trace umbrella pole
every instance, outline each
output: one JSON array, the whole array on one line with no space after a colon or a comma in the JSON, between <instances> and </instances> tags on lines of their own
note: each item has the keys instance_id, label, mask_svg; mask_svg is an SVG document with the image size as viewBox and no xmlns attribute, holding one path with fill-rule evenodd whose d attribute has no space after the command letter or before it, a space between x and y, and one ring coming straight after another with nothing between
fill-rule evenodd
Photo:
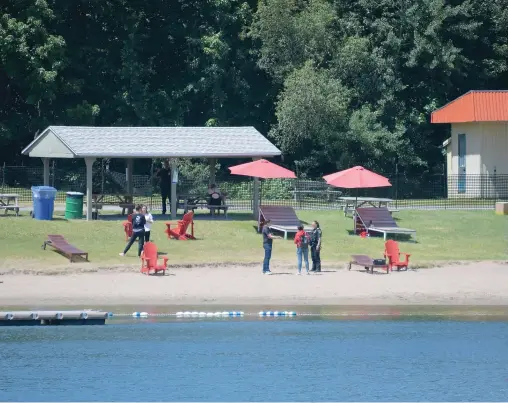
<instances>
[{"instance_id":1,"label":"umbrella pole","mask_svg":"<svg viewBox=\"0 0 508 403\"><path fill-rule=\"evenodd\" d=\"M262 204L263 188L263 181L262 181L258 179L260 183L259 200L259 206L263 205Z\"/></svg>"},{"instance_id":2,"label":"umbrella pole","mask_svg":"<svg viewBox=\"0 0 508 403\"><path fill-rule=\"evenodd\" d=\"M259 213L259 205L260 183L259 178L255 177L253 177L253 211L254 219L258 219Z\"/></svg>"},{"instance_id":3,"label":"umbrella pole","mask_svg":"<svg viewBox=\"0 0 508 403\"><path fill-rule=\"evenodd\" d=\"M355 191L355 199L353 223L354 227L354 233L356 236L356 232L357 226L356 227L357 216L358 198L358 188L356 188Z\"/></svg>"}]
</instances>

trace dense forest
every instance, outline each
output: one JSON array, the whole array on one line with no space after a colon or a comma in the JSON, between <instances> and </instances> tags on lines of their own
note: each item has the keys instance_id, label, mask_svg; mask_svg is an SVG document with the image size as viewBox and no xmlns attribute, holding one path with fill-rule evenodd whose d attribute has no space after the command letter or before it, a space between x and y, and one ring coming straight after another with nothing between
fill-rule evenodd
<instances>
[{"instance_id":1,"label":"dense forest","mask_svg":"<svg viewBox=\"0 0 508 403\"><path fill-rule=\"evenodd\" d=\"M2 0L0 8L0 162L19 163L21 149L48 125L184 125L253 125L283 150L285 163L301 175L315 176L359 164L384 172L393 172L395 165L403 172L442 172L443 157L440 146L450 128L429 124L431 111L471 89L506 89L508 80L508 0L199 0Z\"/></svg>"}]
</instances>

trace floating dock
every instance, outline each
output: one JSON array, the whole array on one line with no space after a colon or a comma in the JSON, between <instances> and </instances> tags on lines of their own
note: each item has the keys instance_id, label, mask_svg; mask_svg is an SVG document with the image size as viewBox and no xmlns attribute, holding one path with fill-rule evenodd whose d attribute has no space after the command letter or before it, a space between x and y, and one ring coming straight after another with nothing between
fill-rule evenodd
<instances>
[{"instance_id":1,"label":"floating dock","mask_svg":"<svg viewBox=\"0 0 508 403\"><path fill-rule=\"evenodd\" d=\"M0 311L0 326L35 326L58 325L104 325L106 320L111 315L107 312L88 310L81 311Z\"/></svg>"}]
</instances>

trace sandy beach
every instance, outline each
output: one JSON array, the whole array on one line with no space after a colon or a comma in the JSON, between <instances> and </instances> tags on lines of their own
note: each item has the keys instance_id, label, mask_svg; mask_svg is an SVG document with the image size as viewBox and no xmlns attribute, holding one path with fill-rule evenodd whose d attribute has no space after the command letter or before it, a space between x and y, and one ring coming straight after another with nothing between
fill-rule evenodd
<instances>
[{"instance_id":1,"label":"sandy beach","mask_svg":"<svg viewBox=\"0 0 508 403\"><path fill-rule=\"evenodd\" d=\"M280 306L331 305L508 305L508 264L497 262L479 262L397 272L389 274L369 274L361 270L331 269L320 274L297 276L293 267L273 267L274 276L262 275L258 266L192 267L171 268L169 276L142 276L135 268L127 267L105 269L97 268L95 272L84 271L79 265L47 275L39 275L32 273L3 272L0 278L0 306L21 306L31 308L50 306L86 306L101 307L127 305L231 305Z\"/></svg>"}]
</instances>

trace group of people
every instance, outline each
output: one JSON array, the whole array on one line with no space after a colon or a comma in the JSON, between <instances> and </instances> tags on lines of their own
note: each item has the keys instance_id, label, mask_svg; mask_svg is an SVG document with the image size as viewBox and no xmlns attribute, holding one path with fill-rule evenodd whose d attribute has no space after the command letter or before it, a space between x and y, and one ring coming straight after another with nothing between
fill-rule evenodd
<instances>
[{"instance_id":1,"label":"group of people","mask_svg":"<svg viewBox=\"0 0 508 403\"><path fill-rule=\"evenodd\" d=\"M318 221L313 221L312 225L313 231L309 234L305 231L303 226L299 226L294 241L296 245L297 257L297 274L301 275L302 264L305 263L306 273L315 272L321 272L321 262L322 232ZM138 239L138 256L141 256L144 247L144 243L150 241L151 227L154 221L153 217L146 205L136 205L135 212L132 217L132 234L123 252L119 255L124 256ZM262 233L264 253L263 274L269 275L273 273L270 270L270 261L272 254L273 244L273 240L282 238L273 234L270 227L270 219L264 223ZM312 269L309 268L309 248L311 253Z\"/></svg>"},{"instance_id":2,"label":"group of people","mask_svg":"<svg viewBox=\"0 0 508 403\"><path fill-rule=\"evenodd\" d=\"M299 226L294 241L296 245L297 257L297 274L301 275L302 264L305 263L306 273L315 272L321 272L321 260L320 256L321 250L322 231L318 222L312 222L313 231L309 234L305 231L303 226ZM154 220L152 214L150 214L146 205L137 205L132 218L132 234L124 250L120 255L123 256L127 253L136 240L138 240L138 256L141 256L145 242L150 241L150 236L151 226ZM166 160L156 174L159 180L162 202L162 214L165 215L167 210L167 200L170 205L171 185L171 169L168 161ZM264 223L262 232L264 253L263 268L263 273L269 275L273 273L270 270L270 261L272 253L273 243L273 239L278 239L279 237L273 234L270 228L270 222L269 220ZM215 184L211 184L208 189L209 205L219 205L224 202L225 193L224 195ZM309 248L313 267L309 269Z\"/></svg>"},{"instance_id":3,"label":"group of people","mask_svg":"<svg viewBox=\"0 0 508 403\"><path fill-rule=\"evenodd\" d=\"M321 262L322 232L318 221L313 221L312 224L313 231L309 234L307 233L302 225L300 225L294 239L294 243L296 244L297 260L297 274L301 276L302 263L305 262L306 269L306 273L310 275L310 272L321 272ZM264 253L263 270L263 274L271 275L272 273L270 269L270 260L272 255L273 243L273 239L280 239L282 238L273 234L270 227L270 220L266 220L264 224L262 232ZM309 261L308 257L309 253L309 248L311 252L312 267L309 271Z\"/></svg>"},{"instance_id":4,"label":"group of people","mask_svg":"<svg viewBox=\"0 0 508 403\"><path fill-rule=\"evenodd\" d=\"M132 234L124 250L119 256L124 256L129 250L135 241L138 240L138 256L141 256L144 247L144 243L150 241L151 227L154 221L152 214L148 210L147 205L137 205L135 209L135 214L132 215Z\"/></svg>"}]
</instances>

